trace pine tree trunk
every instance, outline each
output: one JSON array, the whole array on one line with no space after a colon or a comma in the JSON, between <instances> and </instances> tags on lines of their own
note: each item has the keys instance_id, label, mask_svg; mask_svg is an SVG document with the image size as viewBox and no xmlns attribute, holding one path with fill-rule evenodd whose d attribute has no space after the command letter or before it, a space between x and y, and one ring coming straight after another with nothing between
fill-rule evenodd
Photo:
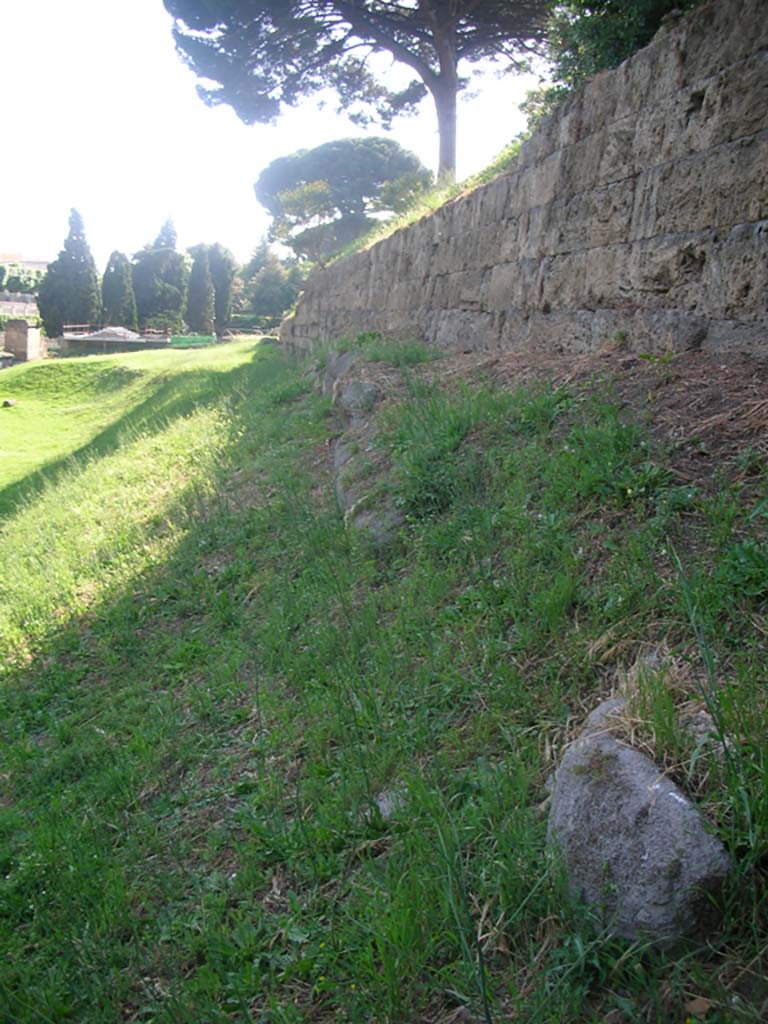
<instances>
[{"instance_id":1,"label":"pine tree trunk","mask_svg":"<svg viewBox=\"0 0 768 1024\"><path fill-rule=\"evenodd\" d=\"M439 136L439 152L438 183L442 185L453 184L456 179L457 123L457 83L443 80L433 92L437 115Z\"/></svg>"},{"instance_id":2,"label":"pine tree trunk","mask_svg":"<svg viewBox=\"0 0 768 1024\"><path fill-rule=\"evenodd\" d=\"M438 59L439 73L426 83L432 94L435 102L438 122L439 144L438 184L443 185L452 184L456 179L457 121L457 98L459 90L458 61L454 28L443 26L436 14L432 12L432 25L434 44ZM427 3L428 13L431 5Z\"/></svg>"}]
</instances>

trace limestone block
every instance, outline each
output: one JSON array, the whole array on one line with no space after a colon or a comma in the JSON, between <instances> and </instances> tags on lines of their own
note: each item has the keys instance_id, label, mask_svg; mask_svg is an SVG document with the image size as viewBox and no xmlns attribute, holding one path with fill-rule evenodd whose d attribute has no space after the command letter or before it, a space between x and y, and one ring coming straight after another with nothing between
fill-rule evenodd
<instances>
[{"instance_id":1,"label":"limestone block","mask_svg":"<svg viewBox=\"0 0 768 1024\"><path fill-rule=\"evenodd\" d=\"M593 77L584 87L584 106L589 112L589 117L584 120L583 131L590 133L596 125L606 125L618 120L617 105L619 90L617 86L618 79L624 72L623 66L612 71L601 72Z\"/></svg>"},{"instance_id":2,"label":"limestone block","mask_svg":"<svg viewBox=\"0 0 768 1024\"><path fill-rule=\"evenodd\" d=\"M550 203L562 190L561 173L562 151L558 151L545 158L537 167L526 167L511 176L506 213L508 217L515 217L530 209Z\"/></svg>"},{"instance_id":3,"label":"limestone block","mask_svg":"<svg viewBox=\"0 0 768 1024\"><path fill-rule=\"evenodd\" d=\"M675 132L670 123L675 115L678 121L684 118L684 113L677 112L677 106L671 110L668 104L641 113L636 119L633 146L636 173L655 167L671 158L668 142L670 136L674 138Z\"/></svg>"},{"instance_id":4,"label":"limestone block","mask_svg":"<svg viewBox=\"0 0 768 1024\"><path fill-rule=\"evenodd\" d=\"M556 354L581 354L591 351L592 343L592 313L575 310L564 310L549 313L531 312L528 323L528 346L533 350Z\"/></svg>"},{"instance_id":5,"label":"limestone block","mask_svg":"<svg viewBox=\"0 0 768 1024\"><path fill-rule=\"evenodd\" d=\"M616 246L590 249L586 256L584 295L583 306L596 310L604 306L610 307L628 303L636 303L637 298L632 287L629 272L631 250L628 246L618 245Z\"/></svg>"},{"instance_id":6,"label":"limestone block","mask_svg":"<svg viewBox=\"0 0 768 1024\"><path fill-rule=\"evenodd\" d=\"M708 114L712 125L707 140L711 146L768 130L768 51L764 50L741 63L722 71L711 91L711 112L707 101L709 97L705 94L702 113L705 118Z\"/></svg>"},{"instance_id":7,"label":"limestone block","mask_svg":"<svg viewBox=\"0 0 768 1024\"><path fill-rule=\"evenodd\" d=\"M768 315L751 322L732 319L708 320L706 334L701 346L704 351L723 353L744 352L754 352L764 357L768 349L766 342L768 338Z\"/></svg>"},{"instance_id":8,"label":"limestone block","mask_svg":"<svg viewBox=\"0 0 768 1024\"><path fill-rule=\"evenodd\" d=\"M681 86L687 86L721 69L732 65L768 47L768 20L765 15L765 0L739 0L733 3L708 3L688 16L679 28L684 56Z\"/></svg>"},{"instance_id":9,"label":"limestone block","mask_svg":"<svg viewBox=\"0 0 768 1024\"><path fill-rule=\"evenodd\" d=\"M595 184L600 185L623 181L636 173L635 140L637 119L633 114L619 121L615 121L608 126L603 136L604 142L596 172Z\"/></svg>"},{"instance_id":10,"label":"limestone block","mask_svg":"<svg viewBox=\"0 0 768 1024\"><path fill-rule=\"evenodd\" d=\"M587 244L591 247L606 246L629 241L634 205L634 195L635 183L633 178L621 183L604 186L595 190L591 195L591 213L588 226Z\"/></svg>"},{"instance_id":11,"label":"limestone block","mask_svg":"<svg viewBox=\"0 0 768 1024\"><path fill-rule=\"evenodd\" d=\"M705 317L677 309L657 309L645 311L637 311L633 319L633 349L655 353L674 353L695 350L701 348L707 333L707 321Z\"/></svg>"},{"instance_id":12,"label":"limestone block","mask_svg":"<svg viewBox=\"0 0 768 1024\"><path fill-rule=\"evenodd\" d=\"M754 224L740 225L734 228L720 244L712 247L712 254L704 268L701 284L703 312L715 319L732 318L765 318L768 310L768 219Z\"/></svg>"},{"instance_id":13,"label":"limestone block","mask_svg":"<svg viewBox=\"0 0 768 1024\"><path fill-rule=\"evenodd\" d=\"M441 349L465 351L473 351L496 347L498 339L494 318L487 313L475 313L454 309L447 309L442 311L434 326L435 333L433 341Z\"/></svg>"},{"instance_id":14,"label":"limestone block","mask_svg":"<svg viewBox=\"0 0 768 1024\"><path fill-rule=\"evenodd\" d=\"M489 265L494 266L500 263L511 262L519 257L521 241L521 227L519 218L509 218L499 225L498 238L498 248L495 259Z\"/></svg>"},{"instance_id":15,"label":"limestone block","mask_svg":"<svg viewBox=\"0 0 768 1024\"><path fill-rule=\"evenodd\" d=\"M540 258L548 253L547 244L546 228L551 218L549 206L535 206L524 211L520 216L518 222L518 247L517 258L522 259Z\"/></svg>"},{"instance_id":16,"label":"limestone block","mask_svg":"<svg viewBox=\"0 0 768 1024\"><path fill-rule=\"evenodd\" d=\"M576 92L567 99L560 111L557 120L557 150L574 144L582 138L584 133L584 125L589 119L590 110L588 101L583 92Z\"/></svg>"},{"instance_id":17,"label":"limestone block","mask_svg":"<svg viewBox=\"0 0 768 1024\"><path fill-rule=\"evenodd\" d=\"M571 195L589 191L599 183L599 171L603 152L607 144L609 128L601 127L587 138L561 152L561 177L559 185L560 194Z\"/></svg>"},{"instance_id":18,"label":"limestone block","mask_svg":"<svg viewBox=\"0 0 768 1024\"><path fill-rule=\"evenodd\" d=\"M585 305L586 279L589 254L583 251L545 258L540 265L539 288L538 299L535 306L545 312L567 309L581 308Z\"/></svg>"},{"instance_id":19,"label":"limestone block","mask_svg":"<svg viewBox=\"0 0 768 1024\"><path fill-rule=\"evenodd\" d=\"M506 212L510 182L510 175L502 175L501 177L490 183L482 190L482 198L479 222L480 227L494 226L504 219Z\"/></svg>"},{"instance_id":20,"label":"limestone block","mask_svg":"<svg viewBox=\"0 0 768 1024\"><path fill-rule=\"evenodd\" d=\"M529 347L529 338L531 313L527 310L515 309L509 309L497 314L499 319L496 323L496 332L498 339L498 344L501 349L507 351L523 350Z\"/></svg>"},{"instance_id":21,"label":"limestone block","mask_svg":"<svg viewBox=\"0 0 768 1024\"><path fill-rule=\"evenodd\" d=\"M762 52L680 90L674 96L671 103L649 112L640 119L651 124L656 135L663 131L665 135L663 157L664 161L681 159L694 153L701 153L728 142L765 131L768 127L768 52ZM638 151L640 162L648 164L653 155L646 147Z\"/></svg>"},{"instance_id":22,"label":"limestone block","mask_svg":"<svg viewBox=\"0 0 768 1024\"><path fill-rule=\"evenodd\" d=\"M455 290L452 305L457 305L463 309L470 308L478 308L482 305L487 287L485 275L477 270L456 275L453 284Z\"/></svg>"},{"instance_id":23,"label":"limestone block","mask_svg":"<svg viewBox=\"0 0 768 1024\"><path fill-rule=\"evenodd\" d=\"M484 308L490 311L512 308L520 308L537 303L539 283L539 260L520 260L513 263L500 264L491 271L484 303Z\"/></svg>"},{"instance_id":24,"label":"limestone block","mask_svg":"<svg viewBox=\"0 0 768 1024\"><path fill-rule=\"evenodd\" d=\"M739 140L703 154L697 154L664 166L659 173L652 234L700 230L760 220L768 217L768 133L754 138ZM733 187L736 180L739 188Z\"/></svg>"},{"instance_id":25,"label":"limestone block","mask_svg":"<svg viewBox=\"0 0 768 1024\"><path fill-rule=\"evenodd\" d=\"M590 715L584 733L567 749L555 777L548 833L551 844L561 853L573 893L591 906L610 933L628 939L647 938L666 946L710 926L716 914L716 902L732 865L723 845L710 833L689 799L644 755L619 741L609 732L611 717L622 709L624 703L614 699L603 704Z\"/></svg>"},{"instance_id":26,"label":"limestone block","mask_svg":"<svg viewBox=\"0 0 768 1024\"><path fill-rule=\"evenodd\" d=\"M683 253L688 243L686 236L670 235L640 243L632 247L628 266L629 278L633 291L637 293L649 293L654 296L664 296L672 290L677 280L684 257Z\"/></svg>"},{"instance_id":27,"label":"limestone block","mask_svg":"<svg viewBox=\"0 0 768 1024\"><path fill-rule=\"evenodd\" d=\"M641 113L651 105L652 99L657 101L668 93L671 86L669 79L670 65L657 52L655 44L653 43L644 49L636 53L619 68L614 83L616 95L615 117L620 120Z\"/></svg>"},{"instance_id":28,"label":"limestone block","mask_svg":"<svg viewBox=\"0 0 768 1024\"><path fill-rule=\"evenodd\" d=\"M507 225L502 221L477 229L467 237L467 250L465 254L465 269L485 271L495 265L498 260Z\"/></svg>"}]
</instances>

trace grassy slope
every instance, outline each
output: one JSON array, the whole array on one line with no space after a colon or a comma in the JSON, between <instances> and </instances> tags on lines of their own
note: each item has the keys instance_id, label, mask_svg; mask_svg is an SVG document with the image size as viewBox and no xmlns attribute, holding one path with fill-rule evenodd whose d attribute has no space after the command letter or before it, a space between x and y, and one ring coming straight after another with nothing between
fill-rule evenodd
<instances>
[{"instance_id":1,"label":"grassy slope","mask_svg":"<svg viewBox=\"0 0 768 1024\"><path fill-rule=\"evenodd\" d=\"M342 528L325 473L329 407L276 351L243 343L210 353L133 356L29 367L2 381L22 409L35 396L53 433L72 421L73 435L31 479L9 473L0 538L0 731L0 1021L401 1021L451 1020L602 1021L760 1020L765 931L764 857L768 833L763 626L768 586L762 525L768 480L754 473L747 491L724 484L714 499L675 485L637 428L623 423L605 390L443 391L413 381L410 403L388 414L382 439L394 455L393 485L410 519L401 541L384 557ZM692 675L737 743L738 757L696 782L740 867L722 933L674 958L595 935L545 856L544 782L574 723L643 648L665 642L675 657L642 680L648 721L674 741L667 683ZM374 800L387 791L405 804L384 822ZM32 374L45 370L50 389L42 394ZM691 768L692 750L679 748L678 762ZM723 684L708 690L708 666ZM53 414L78 406L77 420Z\"/></svg>"}]
</instances>

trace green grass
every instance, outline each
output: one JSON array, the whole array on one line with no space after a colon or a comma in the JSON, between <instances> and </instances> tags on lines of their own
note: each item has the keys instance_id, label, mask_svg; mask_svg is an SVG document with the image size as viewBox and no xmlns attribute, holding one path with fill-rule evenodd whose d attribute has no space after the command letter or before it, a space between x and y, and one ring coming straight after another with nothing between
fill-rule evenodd
<instances>
[{"instance_id":1,"label":"green grass","mask_svg":"<svg viewBox=\"0 0 768 1024\"><path fill-rule=\"evenodd\" d=\"M123 433L144 430L190 410L199 402L206 403L237 385L237 373L242 373L243 353L249 353L254 342L243 341L205 352L156 350L119 356L101 356L21 365L2 372L0 379L0 399L16 403L0 410L0 516L9 511L20 497L32 492L67 468L67 460L94 457L117 446Z\"/></svg>"},{"instance_id":2,"label":"green grass","mask_svg":"<svg viewBox=\"0 0 768 1024\"><path fill-rule=\"evenodd\" d=\"M206 347L216 343L216 339L215 335L183 335L179 336L172 336L170 339L170 346L176 348L189 348Z\"/></svg>"},{"instance_id":3,"label":"green grass","mask_svg":"<svg viewBox=\"0 0 768 1024\"><path fill-rule=\"evenodd\" d=\"M323 369L331 352L337 354L354 350L359 352L364 360L371 362L383 362L402 369L410 368L440 359L444 353L427 344L410 339L384 338L378 331L359 332L356 336L344 336L329 343L317 346L312 357L312 361L316 369Z\"/></svg>"},{"instance_id":4,"label":"green grass","mask_svg":"<svg viewBox=\"0 0 768 1024\"><path fill-rule=\"evenodd\" d=\"M766 477L753 471L748 489L723 479L714 498L679 487L641 429L624 421L605 389L446 389L413 381L409 401L386 415L379 441L393 453L391 487L408 518L400 541L383 554L343 527L326 473L329 408L278 350L246 342L194 353L159 353L69 361L11 372L19 409L34 399L57 447L56 463L32 462L33 486L13 476L0 529L0 1020L12 1022L409 1022L449 1018L463 1005L484 1022L684 1021L695 996L707 1000L707 1022L761 1021L764 1007L768 774L765 753ZM596 934L545 854L545 781L574 725L648 646L667 649L703 681L734 754L699 792L738 865L722 931L672 956ZM645 705L661 736L671 716L650 681ZM81 424L65 444L59 410L76 408ZM396 793L394 816L384 821L375 800Z\"/></svg>"}]
</instances>

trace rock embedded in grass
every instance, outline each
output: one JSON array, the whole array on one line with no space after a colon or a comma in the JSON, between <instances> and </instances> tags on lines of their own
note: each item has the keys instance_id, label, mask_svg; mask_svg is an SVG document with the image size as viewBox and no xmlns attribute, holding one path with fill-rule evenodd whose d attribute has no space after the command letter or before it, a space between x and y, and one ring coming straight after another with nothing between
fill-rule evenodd
<instances>
[{"instance_id":1,"label":"rock embedded in grass","mask_svg":"<svg viewBox=\"0 0 768 1024\"><path fill-rule=\"evenodd\" d=\"M341 409L352 421L353 425L365 419L373 410L376 404L382 399L383 395L379 387L373 383L360 380L352 380L341 390L337 394L336 403Z\"/></svg>"},{"instance_id":2,"label":"rock embedded in grass","mask_svg":"<svg viewBox=\"0 0 768 1024\"><path fill-rule=\"evenodd\" d=\"M324 397L332 397L338 380L349 371L354 364L359 361L361 357L359 352L349 350L341 353L332 352L328 353L321 381L321 392Z\"/></svg>"},{"instance_id":3,"label":"rock embedded in grass","mask_svg":"<svg viewBox=\"0 0 768 1024\"><path fill-rule=\"evenodd\" d=\"M718 899L732 864L722 844L706 829L703 819L686 795L661 773L654 761L611 734L611 719L622 711L625 702L615 699L602 703L588 718L584 731L568 748L555 775L548 831L549 842L561 854L573 895L588 905L611 935L633 940L642 937L664 947L711 926L717 912Z\"/></svg>"}]
</instances>

